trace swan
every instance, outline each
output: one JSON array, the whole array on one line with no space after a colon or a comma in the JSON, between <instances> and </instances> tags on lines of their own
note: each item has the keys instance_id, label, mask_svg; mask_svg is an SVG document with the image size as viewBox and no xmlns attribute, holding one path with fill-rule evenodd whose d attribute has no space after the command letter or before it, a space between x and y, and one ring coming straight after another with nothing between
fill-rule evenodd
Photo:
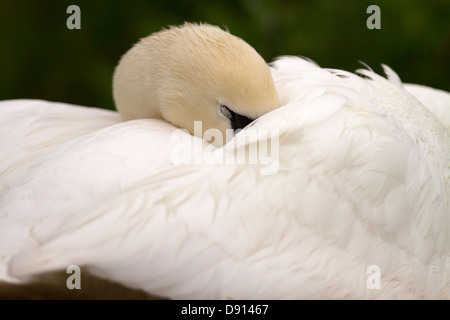
<instances>
[{"instance_id":1,"label":"swan","mask_svg":"<svg viewBox=\"0 0 450 320\"><path fill-rule=\"evenodd\" d=\"M221 130L222 137L226 137L226 129L239 130L261 115L278 107L279 103L270 70L263 58L246 42L215 26L204 24L186 23L180 27L173 27L153 34L141 40L122 57L114 73L113 92L116 108L125 120L145 118L161 118L177 126L188 130L191 134L195 135L194 124L195 120L202 120L201 137L210 128ZM212 143L220 147L227 140L215 138ZM227 63L216 63L221 60Z\"/></svg>"},{"instance_id":2,"label":"swan","mask_svg":"<svg viewBox=\"0 0 450 320\"><path fill-rule=\"evenodd\" d=\"M450 109L433 107L433 100L414 96L414 88L403 84L394 71L385 66L386 79L369 70L359 70L359 74L333 69L324 69L306 59L285 56L273 62L270 69L280 106L262 114L248 126L239 131L223 146L215 146L198 136L177 128L177 123L166 119L138 119L122 122L122 116L115 112L36 100L17 100L0 102L0 127L2 156L0 200L0 279L11 284L31 281L36 274L65 269L70 265L84 266L96 276L156 295L176 299L367 299L450 298L449 228L450 224L450 134L446 126ZM268 163L260 156L252 163L218 161L243 151L244 155L268 146L271 150ZM187 152L194 150L202 153L201 164L185 162L173 153L175 149ZM372 266L379 268L379 287L370 286ZM199 120L206 107L217 111L217 101L198 110ZM276 171L262 175L262 169L276 163ZM440 102L450 95L439 91ZM260 135L273 131L276 135Z\"/></svg>"}]
</instances>

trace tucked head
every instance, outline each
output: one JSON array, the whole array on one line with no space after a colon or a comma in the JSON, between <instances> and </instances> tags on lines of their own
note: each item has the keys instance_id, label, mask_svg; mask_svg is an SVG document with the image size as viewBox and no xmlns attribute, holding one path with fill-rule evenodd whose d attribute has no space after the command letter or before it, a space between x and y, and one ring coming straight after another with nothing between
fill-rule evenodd
<instances>
[{"instance_id":1,"label":"tucked head","mask_svg":"<svg viewBox=\"0 0 450 320\"><path fill-rule=\"evenodd\" d=\"M186 23L182 26L161 31L141 40L123 56L115 72L113 90L116 107L125 120L141 118L162 118L179 127L187 129L194 135L194 121L202 121L202 134L206 129L215 128L221 131L224 138L226 129L241 129L253 120L279 106L279 102L269 67L258 53L244 41L217 27L203 24L199 25ZM226 141L217 140L212 142L218 147Z\"/></svg>"}]
</instances>

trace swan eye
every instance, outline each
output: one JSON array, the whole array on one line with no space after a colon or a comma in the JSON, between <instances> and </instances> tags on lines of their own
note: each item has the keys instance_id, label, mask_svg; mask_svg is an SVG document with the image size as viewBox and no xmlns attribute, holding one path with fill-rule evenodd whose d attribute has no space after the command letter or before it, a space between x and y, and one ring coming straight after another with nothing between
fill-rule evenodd
<instances>
[{"instance_id":1,"label":"swan eye","mask_svg":"<svg viewBox=\"0 0 450 320\"><path fill-rule=\"evenodd\" d=\"M252 122L254 119L249 118L245 116L238 114L234 112L225 105L220 104L220 111L225 117L229 119L232 128L235 132L238 130L242 129Z\"/></svg>"},{"instance_id":2,"label":"swan eye","mask_svg":"<svg viewBox=\"0 0 450 320\"><path fill-rule=\"evenodd\" d=\"M222 105L221 103L220 108L220 110L223 115L229 119L232 119L233 115L233 113L226 105Z\"/></svg>"}]
</instances>

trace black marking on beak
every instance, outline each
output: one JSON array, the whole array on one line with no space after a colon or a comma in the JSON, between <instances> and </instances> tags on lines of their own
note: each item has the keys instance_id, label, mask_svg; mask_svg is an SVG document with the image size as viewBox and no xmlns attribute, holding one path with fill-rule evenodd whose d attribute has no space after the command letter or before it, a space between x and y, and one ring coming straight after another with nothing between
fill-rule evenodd
<instances>
[{"instance_id":1,"label":"black marking on beak","mask_svg":"<svg viewBox=\"0 0 450 320\"><path fill-rule=\"evenodd\" d=\"M224 105L221 105L221 110L224 115L230 120L231 126L235 133L239 130L241 130L244 128L253 121L255 120L242 115L236 113Z\"/></svg>"}]
</instances>

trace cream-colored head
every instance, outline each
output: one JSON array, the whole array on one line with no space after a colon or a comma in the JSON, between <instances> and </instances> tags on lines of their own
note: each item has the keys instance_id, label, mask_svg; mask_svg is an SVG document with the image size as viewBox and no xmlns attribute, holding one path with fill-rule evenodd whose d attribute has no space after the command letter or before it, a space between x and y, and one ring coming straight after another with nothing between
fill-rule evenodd
<instances>
[{"instance_id":1,"label":"cream-colored head","mask_svg":"<svg viewBox=\"0 0 450 320\"><path fill-rule=\"evenodd\" d=\"M186 129L194 135L194 121L202 121L202 135L206 129L217 128L226 139L226 129L237 129L245 127L250 121L278 107L279 102L269 67L258 53L244 41L217 27L205 24L193 24L187 23L182 26L175 27L155 33L141 40L123 56L115 71L113 85L113 93L116 106L124 120L143 118L162 118L176 126ZM225 140L216 139L213 143L217 146L221 146Z\"/></svg>"}]
</instances>

